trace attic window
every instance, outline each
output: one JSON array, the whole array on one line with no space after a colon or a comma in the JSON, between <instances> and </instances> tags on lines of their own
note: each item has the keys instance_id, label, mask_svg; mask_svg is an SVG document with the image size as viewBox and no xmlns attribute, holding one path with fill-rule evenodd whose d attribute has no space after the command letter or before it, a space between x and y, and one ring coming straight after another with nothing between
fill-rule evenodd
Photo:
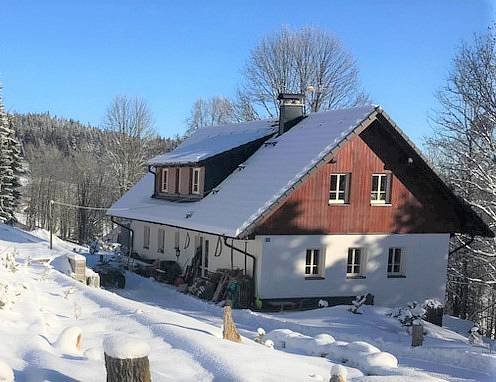
<instances>
[{"instance_id":1,"label":"attic window","mask_svg":"<svg viewBox=\"0 0 496 382\"><path fill-rule=\"evenodd\" d=\"M335 174L331 174L330 179L329 204L345 204L349 203L349 194L351 173L337 173Z\"/></svg>"},{"instance_id":2,"label":"attic window","mask_svg":"<svg viewBox=\"0 0 496 382\"><path fill-rule=\"evenodd\" d=\"M195 194L199 194L200 192L200 168L195 168L193 169L192 180L192 193Z\"/></svg>"},{"instance_id":3,"label":"attic window","mask_svg":"<svg viewBox=\"0 0 496 382\"><path fill-rule=\"evenodd\" d=\"M162 169L161 183L161 192L168 192L168 176L169 172L167 168L163 168L165 169Z\"/></svg>"},{"instance_id":4,"label":"attic window","mask_svg":"<svg viewBox=\"0 0 496 382\"><path fill-rule=\"evenodd\" d=\"M380 174L373 174L372 177L371 200L371 204L375 205L382 204L387 204L391 203L391 173L384 173Z\"/></svg>"}]
</instances>

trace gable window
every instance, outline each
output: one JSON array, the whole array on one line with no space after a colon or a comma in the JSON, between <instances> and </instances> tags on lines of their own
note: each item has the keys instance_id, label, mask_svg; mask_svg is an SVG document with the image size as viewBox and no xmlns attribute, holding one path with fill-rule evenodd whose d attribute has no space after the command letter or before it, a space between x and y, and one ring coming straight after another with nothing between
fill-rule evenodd
<instances>
[{"instance_id":1,"label":"gable window","mask_svg":"<svg viewBox=\"0 0 496 382\"><path fill-rule=\"evenodd\" d=\"M169 178L169 170L165 168L163 170L162 168L161 185L161 192L168 192Z\"/></svg>"},{"instance_id":2,"label":"gable window","mask_svg":"<svg viewBox=\"0 0 496 382\"><path fill-rule=\"evenodd\" d=\"M143 237L143 248L145 249L149 249L150 247L150 227L146 225L144 226Z\"/></svg>"},{"instance_id":3,"label":"gable window","mask_svg":"<svg viewBox=\"0 0 496 382\"><path fill-rule=\"evenodd\" d=\"M323 261L322 254L320 249L306 249L305 270L305 277L308 278L315 278L313 277L322 278L323 276Z\"/></svg>"},{"instance_id":4,"label":"gable window","mask_svg":"<svg viewBox=\"0 0 496 382\"><path fill-rule=\"evenodd\" d=\"M347 267L347 277L363 277L365 264L364 263L365 258L364 253L364 248L348 248Z\"/></svg>"},{"instance_id":5,"label":"gable window","mask_svg":"<svg viewBox=\"0 0 496 382\"><path fill-rule=\"evenodd\" d=\"M349 194L350 182L351 174L347 173L338 173L330 175L330 181L329 204L342 204L349 203Z\"/></svg>"},{"instance_id":6,"label":"gable window","mask_svg":"<svg viewBox=\"0 0 496 382\"><path fill-rule=\"evenodd\" d=\"M200 168L194 168L192 174L192 193L195 194L199 194L200 192Z\"/></svg>"},{"instance_id":7,"label":"gable window","mask_svg":"<svg viewBox=\"0 0 496 382\"><path fill-rule=\"evenodd\" d=\"M388 259L387 271L388 277L404 277L404 250L401 248L389 248Z\"/></svg>"},{"instance_id":8,"label":"gable window","mask_svg":"<svg viewBox=\"0 0 496 382\"><path fill-rule=\"evenodd\" d=\"M158 229L158 241L157 246L159 254L160 253L164 253L165 247L165 230L163 229Z\"/></svg>"},{"instance_id":9,"label":"gable window","mask_svg":"<svg viewBox=\"0 0 496 382\"><path fill-rule=\"evenodd\" d=\"M371 200L371 204L389 204L391 201L391 173L381 173L379 174L372 174Z\"/></svg>"}]
</instances>

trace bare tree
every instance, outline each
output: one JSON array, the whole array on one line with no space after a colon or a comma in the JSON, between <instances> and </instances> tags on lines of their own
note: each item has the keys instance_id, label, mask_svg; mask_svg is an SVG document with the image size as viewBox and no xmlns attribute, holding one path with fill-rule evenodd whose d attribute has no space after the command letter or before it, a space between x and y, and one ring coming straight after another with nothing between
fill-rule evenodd
<instances>
[{"instance_id":1,"label":"bare tree","mask_svg":"<svg viewBox=\"0 0 496 382\"><path fill-rule=\"evenodd\" d=\"M148 157L148 145L152 139L156 138L156 134L153 128L153 121L152 114L146 102L139 98L130 98L126 96L116 96L108 108L105 119L105 128L112 133L108 149L109 165L114 171L114 175L117 180L119 189L119 195L128 190L143 175Z\"/></svg>"},{"instance_id":2,"label":"bare tree","mask_svg":"<svg viewBox=\"0 0 496 382\"><path fill-rule=\"evenodd\" d=\"M198 129L205 127L234 122L236 121L234 105L227 98L220 96L216 96L206 99L198 98L193 105L189 116L186 121L187 123L187 128L186 135L190 135Z\"/></svg>"},{"instance_id":3,"label":"bare tree","mask_svg":"<svg viewBox=\"0 0 496 382\"><path fill-rule=\"evenodd\" d=\"M455 191L477 210L493 230L496 228L496 88L496 41L494 32L490 31L486 34L477 36L472 44L463 44L454 60L454 67L448 78L446 85L439 91L437 97L441 108L434 117L435 127L435 135L427 141L427 145L436 155L436 161L442 172ZM449 259L448 284L447 288L448 306L452 313L466 319L477 321L489 336L496 337L496 244L494 239L477 238L473 241L461 235L454 244L467 244L467 249L458 251L452 254Z\"/></svg>"},{"instance_id":4,"label":"bare tree","mask_svg":"<svg viewBox=\"0 0 496 382\"><path fill-rule=\"evenodd\" d=\"M292 30L288 28L284 28L280 31L265 37L251 52L244 73L244 87L243 91L256 107L260 107L271 117L277 117L278 107L277 98L280 92L288 92L309 93L307 99L307 110L312 112L356 105L367 101L367 97L360 88L358 77L358 68L353 58L342 46L339 40L324 30L308 27L298 30Z\"/></svg>"}]
</instances>

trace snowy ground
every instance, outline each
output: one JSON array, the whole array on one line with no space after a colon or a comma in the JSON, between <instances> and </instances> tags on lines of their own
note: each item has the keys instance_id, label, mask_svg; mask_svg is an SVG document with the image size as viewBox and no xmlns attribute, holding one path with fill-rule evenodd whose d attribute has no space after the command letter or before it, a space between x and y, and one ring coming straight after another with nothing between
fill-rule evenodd
<instances>
[{"instance_id":1,"label":"snowy ground","mask_svg":"<svg viewBox=\"0 0 496 382\"><path fill-rule=\"evenodd\" d=\"M496 356L483 353L481 349L471 347L464 336L448 330L431 326L424 347L413 349L409 346L410 339L395 320L385 317L385 309L368 307L362 315L353 315L343 307L326 308L312 311L274 314L259 314L247 310L235 311L234 318L244 338L242 345L221 340L222 309L192 297L178 293L171 287L128 273L126 289L113 292L87 287L56 271L39 264L28 266L22 266L14 273L0 270L0 281L17 284L20 295L15 298L15 304L6 309L0 309L0 361L6 362L14 371L16 381L105 381L102 342L104 337L114 334L127 334L144 340L151 346L150 361L153 381L238 381L327 381L331 367L340 360L303 355L298 349L273 350L253 342L258 327L263 327L268 332L275 329L288 329L310 336L327 333L339 341L366 341L384 351L394 354L399 360L401 377L363 377L361 370L348 368L349 380L407 381L410 375L412 380L493 381L496 375ZM29 256L35 259L67 253L75 246L55 239L53 252L49 250L45 231L29 234L0 224L0 253L15 252L20 262ZM82 351L61 349L55 341L64 329L73 326L81 328L83 335ZM463 327L463 322L449 321L458 327Z\"/></svg>"}]
</instances>

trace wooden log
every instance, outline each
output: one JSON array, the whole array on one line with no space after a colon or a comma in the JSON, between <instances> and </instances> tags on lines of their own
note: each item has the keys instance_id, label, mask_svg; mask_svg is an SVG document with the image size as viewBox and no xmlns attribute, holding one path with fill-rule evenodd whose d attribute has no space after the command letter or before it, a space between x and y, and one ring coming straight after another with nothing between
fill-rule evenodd
<instances>
[{"instance_id":1,"label":"wooden log","mask_svg":"<svg viewBox=\"0 0 496 382\"><path fill-rule=\"evenodd\" d=\"M150 349L148 344L136 338L128 337L124 336L113 336L105 338L103 343L105 360L105 365L107 373L106 382L151 382L151 376L148 356Z\"/></svg>"},{"instance_id":2,"label":"wooden log","mask_svg":"<svg viewBox=\"0 0 496 382\"><path fill-rule=\"evenodd\" d=\"M412 328L412 339L411 346L413 347L422 346L423 342L423 325L413 325Z\"/></svg>"},{"instance_id":3,"label":"wooden log","mask_svg":"<svg viewBox=\"0 0 496 382\"><path fill-rule=\"evenodd\" d=\"M236 327L232 317L232 309L229 305L224 307L223 331L223 337L224 339L239 343L241 342L241 337Z\"/></svg>"},{"instance_id":4,"label":"wooden log","mask_svg":"<svg viewBox=\"0 0 496 382\"><path fill-rule=\"evenodd\" d=\"M151 380L149 361L147 356L139 358L124 359L114 358L105 353L105 364L107 372L107 382L150 382Z\"/></svg>"}]
</instances>

